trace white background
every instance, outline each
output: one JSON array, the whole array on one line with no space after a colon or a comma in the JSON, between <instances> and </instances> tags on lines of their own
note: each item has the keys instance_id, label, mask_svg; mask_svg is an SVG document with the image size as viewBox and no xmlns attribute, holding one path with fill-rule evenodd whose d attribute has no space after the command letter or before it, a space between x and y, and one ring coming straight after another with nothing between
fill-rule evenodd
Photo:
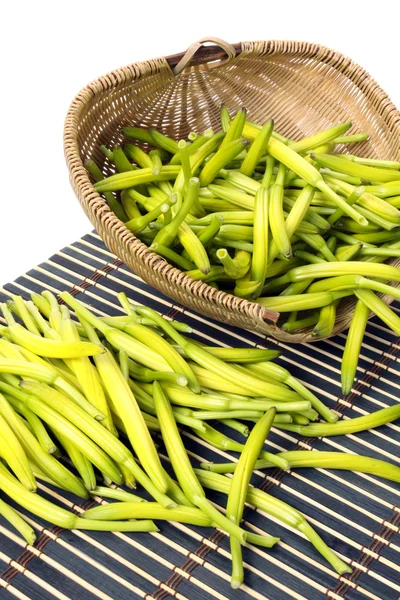
<instances>
[{"instance_id":1,"label":"white background","mask_svg":"<svg viewBox=\"0 0 400 600\"><path fill-rule=\"evenodd\" d=\"M398 23L396 1L378 2L337 0L331 3L309 0L223 2L204 0L196 2L178 0L161 2L156 0L138 2L121 0L20 1L3 3L1 14L2 28L0 39L1 73L0 148L1 168L0 284L9 281L45 259L58 249L88 232L91 227L69 185L62 144L63 123L70 101L82 86L108 71L136 61L183 51L194 41L207 35L219 36L232 43L247 40L288 39L317 42L342 52L366 68L387 92L396 105L400 107L400 80L398 66Z\"/></svg>"}]
</instances>

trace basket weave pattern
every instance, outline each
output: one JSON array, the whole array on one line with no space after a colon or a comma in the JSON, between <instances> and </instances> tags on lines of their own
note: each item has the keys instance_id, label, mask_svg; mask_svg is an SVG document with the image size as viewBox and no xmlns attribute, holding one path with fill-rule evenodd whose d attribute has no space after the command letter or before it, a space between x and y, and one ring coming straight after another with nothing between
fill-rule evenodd
<instances>
[{"instance_id":1,"label":"basket weave pattern","mask_svg":"<svg viewBox=\"0 0 400 600\"><path fill-rule=\"evenodd\" d=\"M295 334L284 333L275 323L276 315L256 304L215 289L202 282L193 280L152 252L120 222L93 187L83 163L88 158L93 158L106 174L113 174L113 167L99 150L101 143L109 146L126 141L120 132L122 126L138 125L156 128L176 139L181 139L193 130L199 132L209 127L219 129L219 110L221 102L225 102L231 111L246 106L250 120L262 123L273 117L276 130L288 137L299 139L340 122L353 121L351 132L370 132L370 141L352 146L351 152L373 158L400 160L400 114L385 93L364 69L342 55L321 46L304 42L267 41L263 42L244 42L234 45L237 54L235 58L211 70L206 62L222 58L225 53L218 48L202 48L187 67L176 77L171 69L183 55L136 63L114 71L89 84L74 98L66 118L64 136L64 148L72 186L86 214L111 251L147 282L172 299L209 317L238 326L268 334L285 341L300 342L311 341L311 329ZM350 299L340 304L333 335L348 327L355 300ZM398 258L391 263L400 266Z\"/></svg>"}]
</instances>

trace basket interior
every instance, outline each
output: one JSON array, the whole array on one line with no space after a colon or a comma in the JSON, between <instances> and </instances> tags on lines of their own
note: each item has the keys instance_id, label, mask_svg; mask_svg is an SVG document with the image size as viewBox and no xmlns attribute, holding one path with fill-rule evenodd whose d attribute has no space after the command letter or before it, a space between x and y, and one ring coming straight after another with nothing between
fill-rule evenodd
<instances>
[{"instance_id":1,"label":"basket interior","mask_svg":"<svg viewBox=\"0 0 400 600\"><path fill-rule=\"evenodd\" d=\"M132 65L101 78L85 89L92 91L80 115L77 133L77 143L81 160L93 158L106 174L114 173L113 167L99 150L101 143L108 146L125 141L120 132L122 126L137 125L156 128L176 139L184 138L191 131L200 132L209 127L219 130L219 109L223 101L232 112L245 105L250 120L262 123L273 117L276 130L286 136L298 139L338 123L352 121L350 133L367 132L371 135L367 142L351 146L351 152L368 157L399 160L399 116L385 94L361 68L342 56L318 46L295 44L284 42L269 46L262 42L242 44L242 52L230 63L211 70L201 64L188 67L177 77L173 75L166 58ZM348 326L354 299L341 302L334 334ZM342 146L337 149L345 153L349 149ZM392 264L400 265L398 260Z\"/></svg>"}]
</instances>

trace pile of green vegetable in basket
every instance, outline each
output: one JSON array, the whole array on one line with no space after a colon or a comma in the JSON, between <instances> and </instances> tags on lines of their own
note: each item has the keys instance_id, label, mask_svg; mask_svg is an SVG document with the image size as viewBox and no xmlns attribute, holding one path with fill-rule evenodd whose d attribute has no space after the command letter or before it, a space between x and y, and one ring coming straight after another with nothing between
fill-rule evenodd
<instances>
[{"instance_id":1,"label":"pile of green vegetable in basket","mask_svg":"<svg viewBox=\"0 0 400 600\"><path fill-rule=\"evenodd\" d=\"M400 162L367 159L347 154L330 155L337 144L364 141L368 136L364 134L344 136L352 123L341 124L296 142L275 133L272 120L263 126L247 121L245 109L238 111L232 120L226 107L221 106L222 133L209 129L200 134L190 133L187 140L176 141L157 131L134 127L122 128L123 135L153 148L147 153L135 144L101 149L118 172L106 178L91 159L85 163L99 193L103 193L110 207L129 229L153 250L194 278L244 298L255 301L272 310L288 315L282 326L286 332L296 332L314 326L313 333L316 339L331 336L341 300L353 295L358 299L343 361L342 386L344 395L351 391L357 367L357 359L370 310L374 312L396 333L400 335L400 319L375 292L400 298L400 291L386 282L400 280L400 269L382 263L389 258L400 257Z\"/></svg>"},{"instance_id":2,"label":"pile of green vegetable in basket","mask_svg":"<svg viewBox=\"0 0 400 600\"><path fill-rule=\"evenodd\" d=\"M280 353L270 349L209 347L189 337L191 329L183 323L167 320L150 308L132 304L124 294L118 295L126 316L97 316L68 292L60 293L61 304L46 290L27 301L17 296L0 306L5 324L0 326L0 492L21 507L59 527L111 531L150 532L158 530L153 520L165 520L223 529L230 537L232 560L232 586L238 588L243 580L241 545L248 543L271 548L279 539L247 530L241 523L246 501L303 533L339 574L352 571L349 565L331 551L299 511L249 484L254 468L320 467L356 470L400 482L400 467L380 460L339 452L293 451L274 454L262 448L271 427L293 430L307 436L328 436L359 432L400 418L400 403L359 418L338 421L337 415L283 367L273 361ZM214 447L239 453L239 461L222 465L206 463L193 468L178 425L195 434ZM38 493L44 485L36 480L61 488L82 498L93 497L99 504L79 516L52 503ZM28 517L1 499L0 513L32 544L36 538ZM206 497L207 488L227 494L227 506L220 510ZM166 472L151 434L163 439L172 471ZM246 437L244 445L222 433L220 424ZM129 488L141 487L149 494L149 501L119 487L124 484ZM250 435L246 423L255 423ZM319 415L326 421L314 424ZM233 477L222 474L233 471ZM104 498L118 501L107 503Z\"/></svg>"}]
</instances>

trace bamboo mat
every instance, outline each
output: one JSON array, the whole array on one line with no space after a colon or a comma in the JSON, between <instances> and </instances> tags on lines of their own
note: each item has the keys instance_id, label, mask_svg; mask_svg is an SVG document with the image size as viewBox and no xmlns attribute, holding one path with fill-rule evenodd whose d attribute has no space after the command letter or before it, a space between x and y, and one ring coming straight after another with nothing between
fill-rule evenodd
<instances>
[{"instance_id":1,"label":"bamboo mat","mask_svg":"<svg viewBox=\"0 0 400 600\"><path fill-rule=\"evenodd\" d=\"M397 600L400 596L400 485L357 473L315 469L302 469L285 473L274 469L254 474L253 483L302 511L324 539L340 556L350 560L354 573L340 578L300 534L249 506L244 514L245 522L252 530L265 529L272 535L281 537L281 542L270 551L249 545L243 552L246 569L245 585L239 590L230 590L229 542L219 531L171 523L160 523L160 532L149 534L102 533L62 530L30 515L38 536L34 547L27 546L0 517L0 600L100 599L124 600L130 598L194 600L223 599L246 600L320 600L328 598L354 600ZM0 290L0 300L5 301L12 292L24 295L47 288L55 292L68 289L98 313L121 314L116 295L121 290L136 302L145 303L166 315L177 317L191 325L197 338L214 344L280 347L283 352L280 362L314 391L329 405L347 418L359 416L398 402L400 341L375 319L370 322L362 349L357 382L350 397L345 402L340 395L340 365L345 335L312 345L287 345L261 335L230 327L204 318L164 298L127 269L104 245L96 233L90 233ZM303 439L288 432L273 430L266 444L271 451L298 449L334 450L359 453L400 463L400 424L391 424L373 431L327 439ZM228 455L185 432L185 442L195 463L200 460L224 461ZM59 504L80 512L97 501L73 503L76 499L40 483L41 493ZM227 500L220 494L210 493L210 498L220 506ZM165 449L160 445L160 454L165 456Z\"/></svg>"}]
</instances>

